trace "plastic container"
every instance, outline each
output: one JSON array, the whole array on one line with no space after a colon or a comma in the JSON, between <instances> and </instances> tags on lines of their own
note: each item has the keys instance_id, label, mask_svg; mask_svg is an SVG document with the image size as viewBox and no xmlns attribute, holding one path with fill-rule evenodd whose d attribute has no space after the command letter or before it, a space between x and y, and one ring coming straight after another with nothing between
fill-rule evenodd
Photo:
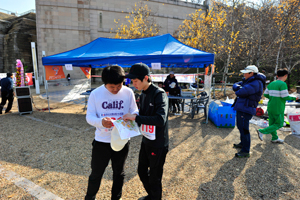
<instances>
[{"instance_id":1,"label":"plastic container","mask_svg":"<svg viewBox=\"0 0 300 200\"><path fill-rule=\"evenodd\" d=\"M263 128L265 128L269 126L269 125L268 121L262 119L258 121L257 125Z\"/></svg>"},{"instance_id":2,"label":"plastic container","mask_svg":"<svg viewBox=\"0 0 300 200\"><path fill-rule=\"evenodd\" d=\"M219 128L234 128L235 126L236 111L231 107L231 104L228 105L230 105L229 107L226 103L225 106L221 105L216 104L218 103L212 102L211 102L209 106L208 118Z\"/></svg>"},{"instance_id":3,"label":"plastic container","mask_svg":"<svg viewBox=\"0 0 300 200\"><path fill-rule=\"evenodd\" d=\"M224 106L232 106L232 104L227 102L222 102L220 103Z\"/></svg>"}]
</instances>

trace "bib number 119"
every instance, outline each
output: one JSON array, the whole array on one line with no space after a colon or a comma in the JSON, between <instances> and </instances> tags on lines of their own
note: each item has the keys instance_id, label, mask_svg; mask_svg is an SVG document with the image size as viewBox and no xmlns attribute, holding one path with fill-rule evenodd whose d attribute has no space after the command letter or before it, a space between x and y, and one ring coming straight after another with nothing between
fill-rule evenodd
<instances>
[{"instance_id":1,"label":"bib number 119","mask_svg":"<svg viewBox=\"0 0 300 200\"><path fill-rule=\"evenodd\" d=\"M142 124L142 131L145 132L150 133L154 133L154 126L152 125L146 125Z\"/></svg>"},{"instance_id":2,"label":"bib number 119","mask_svg":"<svg viewBox=\"0 0 300 200\"><path fill-rule=\"evenodd\" d=\"M156 127L152 125L148 125L142 124L140 128L142 134L147 138L151 140L155 140L156 136L155 138L155 129Z\"/></svg>"}]
</instances>

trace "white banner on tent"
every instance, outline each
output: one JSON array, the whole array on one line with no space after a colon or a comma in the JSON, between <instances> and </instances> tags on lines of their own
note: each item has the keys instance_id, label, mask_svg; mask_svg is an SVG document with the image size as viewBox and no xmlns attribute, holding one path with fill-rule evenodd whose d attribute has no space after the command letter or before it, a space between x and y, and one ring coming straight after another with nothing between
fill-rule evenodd
<instances>
[{"instance_id":1,"label":"white banner on tent","mask_svg":"<svg viewBox=\"0 0 300 200\"><path fill-rule=\"evenodd\" d=\"M161 70L161 63L151 63L151 68L157 70Z\"/></svg>"},{"instance_id":2,"label":"white banner on tent","mask_svg":"<svg viewBox=\"0 0 300 200\"><path fill-rule=\"evenodd\" d=\"M66 71L67 70L73 70L72 64L65 64Z\"/></svg>"},{"instance_id":3,"label":"white banner on tent","mask_svg":"<svg viewBox=\"0 0 300 200\"><path fill-rule=\"evenodd\" d=\"M177 79L178 83L195 83L195 74L175 74L175 78ZM155 82L164 82L169 74L151 74L152 81Z\"/></svg>"}]
</instances>

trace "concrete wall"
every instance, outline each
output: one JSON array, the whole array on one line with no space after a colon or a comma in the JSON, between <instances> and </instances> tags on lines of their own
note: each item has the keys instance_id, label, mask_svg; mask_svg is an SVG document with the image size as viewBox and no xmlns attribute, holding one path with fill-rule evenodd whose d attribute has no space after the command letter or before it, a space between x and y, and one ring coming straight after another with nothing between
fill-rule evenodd
<instances>
[{"instance_id":1,"label":"concrete wall","mask_svg":"<svg viewBox=\"0 0 300 200\"><path fill-rule=\"evenodd\" d=\"M35 13L30 13L20 17L15 17L7 18L0 23L0 72L15 72L16 59L23 59L23 65L28 67L25 71L29 72L33 71L33 67L31 53L31 49L30 42L36 42L36 28Z\"/></svg>"},{"instance_id":2,"label":"concrete wall","mask_svg":"<svg viewBox=\"0 0 300 200\"><path fill-rule=\"evenodd\" d=\"M45 51L46 56L55 54L70 50L79 47L92 41L99 37L114 37L115 33L111 33L111 28L115 29L116 25L113 21L120 19L120 23L124 23L128 20L124 18L132 9L137 1L138 0L60 0L59 2L56 0L36 0L37 30L37 36L39 64L39 69L40 73L43 71L41 59L42 55L42 51ZM184 19L186 19L188 14L195 12L196 9L206 10L206 6L174 0L150 0L141 2L148 5L153 12L154 10L156 20L162 28L160 34L170 33L172 34L177 29ZM72 78L84 78L84 74L79 71L67 72L71 74ZM100 24L100 12L102 15L102 27Z\"/></svg>"}]
</instances>

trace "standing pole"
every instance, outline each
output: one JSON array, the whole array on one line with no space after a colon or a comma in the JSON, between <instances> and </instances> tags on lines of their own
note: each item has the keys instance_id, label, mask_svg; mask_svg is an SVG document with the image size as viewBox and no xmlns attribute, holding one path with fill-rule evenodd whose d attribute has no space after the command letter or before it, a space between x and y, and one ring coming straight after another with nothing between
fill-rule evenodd
<instances>
[{"instance_id":1,"label":"standing pole","mask_svg":"<svg viewBox=\"0 0 300 200\"><path fill-rule=\"evenodd\" d=\"M198 97L199 87L199 74L198 76L199 72L199 68L197 66L197 89L195 97L197 98Z\"/></svg>"},{"instance_id":2,"label":"standing pole","mask_svg":"<svg viewBox=\"0 0 300 200\"><path fill-rule=\"evenodd\" d=\"M215 77L213 77L213 99L215 99Z\"/></svg>"},{"instance_id":3,"label":"standing pole","mask_svg":"<svg viewBox=\"0 0 300 200\"><path fill-rule=\"evenodd\" d=\"M40 94L39 82L38 77L39 79L37 67L36 51L35 42L31 42L32 58L34 72L35 78L35 84L36 94Z\"/></svg>"},{"instance_id":4,"label":"standing pole","mask_svg":"<svg viewBox=\"0 0 300 200\"><path fill-rule=\"evenodd\" d=\"M90 66L90 81L89 79L90 85L90 90L92 90L92 66Z\"/></svg>"},{"instance_id":5,"label":"standing pole","mask_svg":"<svg viewBox=\"0 0 300 200\"><path fill-rule=\"evenodd\" d=\"M45 70L45 66L43 66L44 79L45 87L47 96L48 106L48 110L50 114L50 105L49 101L48 88L48 84L46 78ZM42 57L43 57L47 56L45 55L45 51L42 51Z\"/></svg>"}]
</instances>

